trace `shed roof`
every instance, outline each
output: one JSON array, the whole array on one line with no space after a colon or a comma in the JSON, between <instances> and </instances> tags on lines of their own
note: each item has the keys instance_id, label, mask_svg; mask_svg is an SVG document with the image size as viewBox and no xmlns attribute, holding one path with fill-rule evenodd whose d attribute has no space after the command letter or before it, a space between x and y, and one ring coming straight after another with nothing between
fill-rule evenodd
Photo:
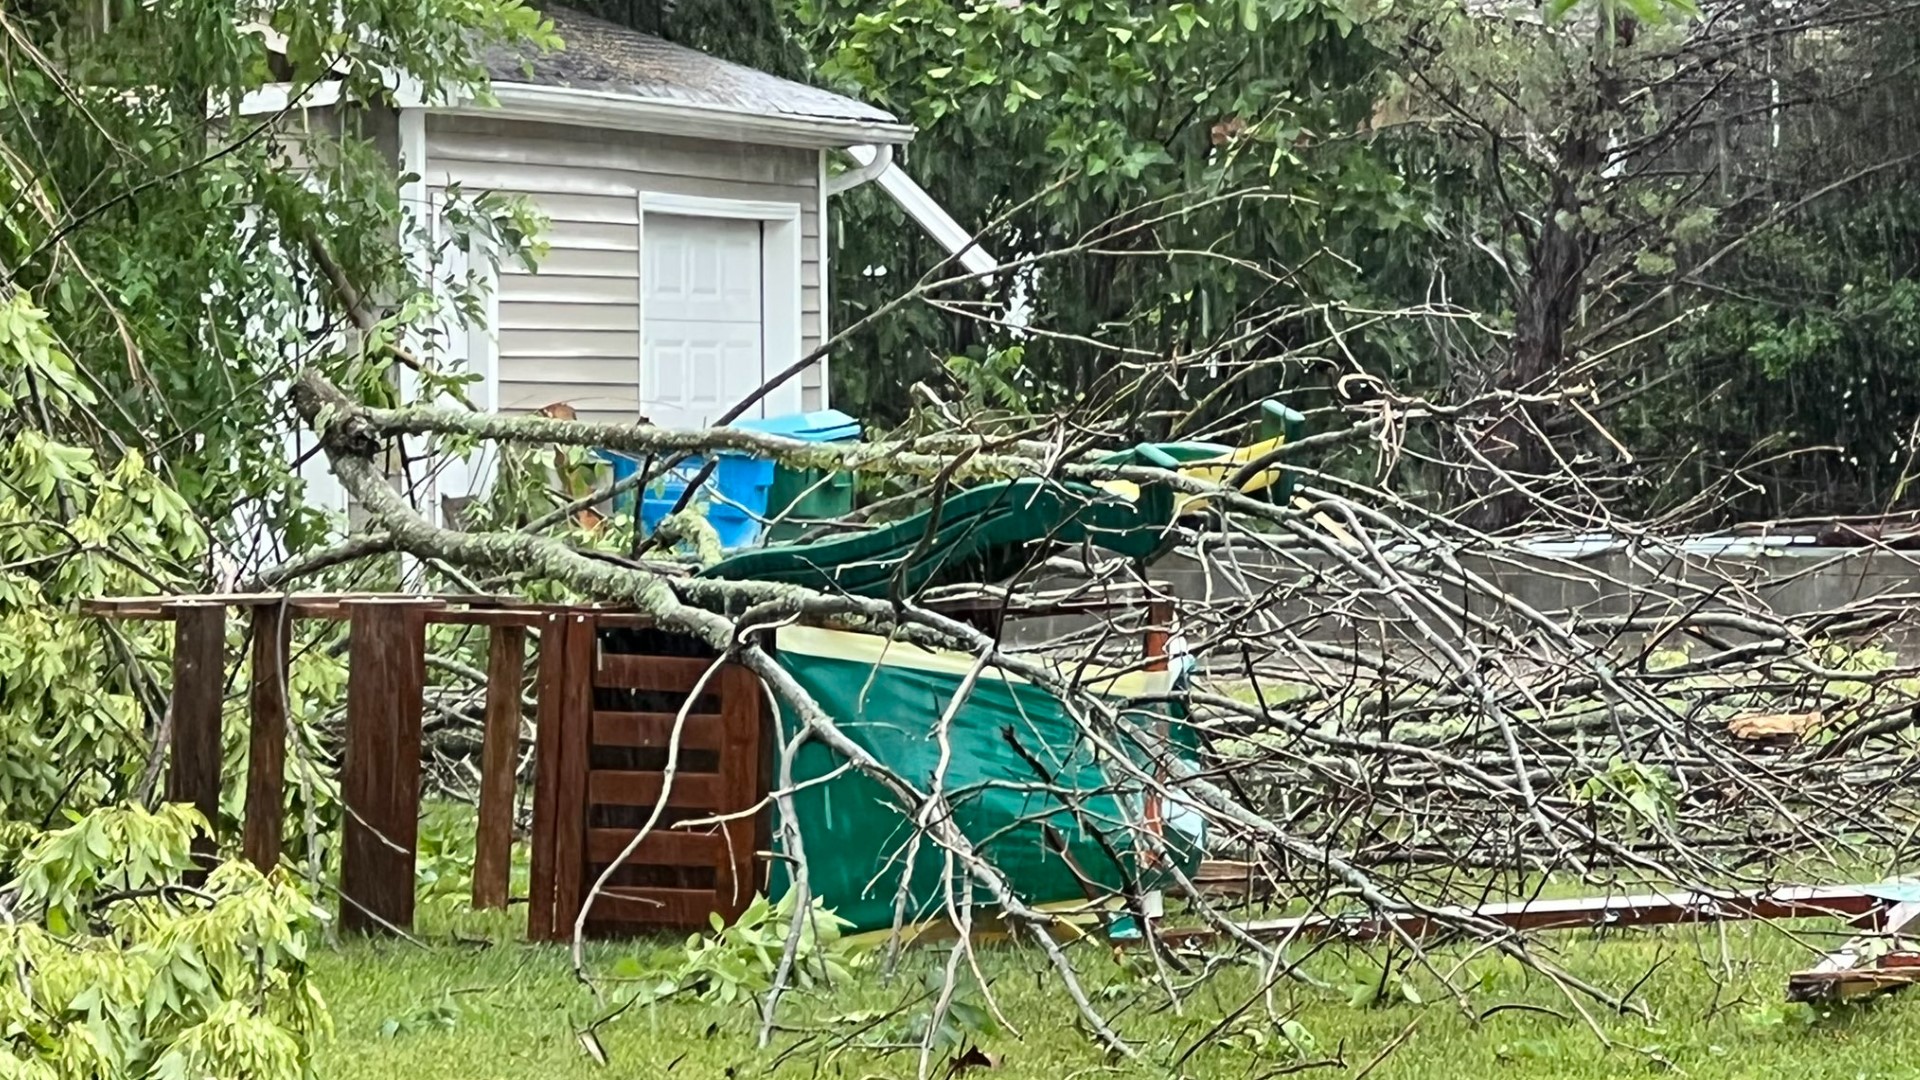
<instances>
[{"instance_id":1,"label":"shed roof","mask_svg":"<svg viewBox=\"0 0 1920 1080\"><path fill-rule=\"evenodd\" d=\"M497 50L486 59L489 73L496 81L571 88L771 117L893 125L900 122L888 112L847 97L738 64L562 6L539 5L564 43L564 48L547 54Z\"/></svg>"}]
</instances>

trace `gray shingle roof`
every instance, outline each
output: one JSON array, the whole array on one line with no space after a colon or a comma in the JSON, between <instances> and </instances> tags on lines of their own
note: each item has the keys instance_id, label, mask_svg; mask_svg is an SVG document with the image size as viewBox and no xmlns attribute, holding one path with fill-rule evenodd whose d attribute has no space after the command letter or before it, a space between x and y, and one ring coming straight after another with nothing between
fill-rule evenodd
<instances>
[{"instance_id":1,"label":"gray shingle roof","mask_svg":"<svg viewBox=\"0 0 1920 1080\"><path fill-rule=\"evenodd\" d=\"M734 63L564 7L538 4L565 44L563 49L542 55L497 51L486 63L495 81L587 89L655 100L683 101L691 105L726 108L760 115L898 125L890 113L850 98L789 80Z\"/></svg>"}]
</instances>

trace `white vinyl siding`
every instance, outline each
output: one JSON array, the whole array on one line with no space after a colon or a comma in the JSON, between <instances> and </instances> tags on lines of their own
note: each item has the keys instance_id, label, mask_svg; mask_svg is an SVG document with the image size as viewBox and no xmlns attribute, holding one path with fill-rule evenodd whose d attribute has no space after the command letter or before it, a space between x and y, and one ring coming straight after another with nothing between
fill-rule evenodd
<instances>
[{"instance_id":1,"label":"white vinyl siding","mask_svg":"<svg viewBox=\"0 0 1920 1080\"><path fill-rule=\"evenodd\" d=\"M469 197L491 190L526 196L550 221L547 254L534 274L514 260L504 260L499 288L499 408L525 413L559 401L569 403L586 419L626 421L640 414L640 195L644 192L793 204L800 206L801 350L817 348L821 329L819 157L817 151L601 130L490 118L428 116L427 182L437 190L456 182ZM801 407L819 408L825 400L821 369L816 365L801 377ZM798 358L768 354L767 369L775 371Z\"/></svg>"}]
</instances>

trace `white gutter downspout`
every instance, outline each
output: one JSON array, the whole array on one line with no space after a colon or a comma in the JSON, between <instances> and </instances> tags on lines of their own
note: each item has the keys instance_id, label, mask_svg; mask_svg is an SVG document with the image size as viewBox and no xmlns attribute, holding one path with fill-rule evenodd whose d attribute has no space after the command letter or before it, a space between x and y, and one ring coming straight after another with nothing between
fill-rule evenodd
<instances>
[{"instance_id":1,"label":"white gutter downspout","mask_svg":"<svg viewBox=\"0 0 1920 1080\"><path fill-rule=\"evenodd\" d=\"M892 146L853 145L846 148L846 152L860 167L829 181L829 194L838 194L871 181L876 182L893 200L970 273L989 279L1001 269L1000 262L977 242L973 234L962 226L902 169L892 167ZM1023 282L1016 280L1004 321L1017 332L1026 328L1030 314Z\"/></svg>"},{"instance_id":2,"label":"white gutter downspout","mask_svg":"<svg viewBox=\"0 0 1920 1080\"><path fill-rule=\"evenodd\" d=\"M893 159L893 145L883 144L876 148L872 146L861 146L848 149L851 155L857 150L864 154L855 154L856 160L864 161L857 168L829 178L826 191L829 196L838 195L863 185L875 179L891 167Z\"/></svg>"}]
</instances>

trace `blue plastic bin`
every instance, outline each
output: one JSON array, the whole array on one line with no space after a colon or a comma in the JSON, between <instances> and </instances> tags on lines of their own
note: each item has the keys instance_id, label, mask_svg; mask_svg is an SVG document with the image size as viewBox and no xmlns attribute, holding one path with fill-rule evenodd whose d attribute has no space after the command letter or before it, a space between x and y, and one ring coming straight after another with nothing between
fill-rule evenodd
<instances>
[{"instance_id":1,"label":"blue plastic bin","mask_svg":"<svg viewBox=\"0 0 1920 1080\"><path fill-rule=\"evenodd\" d=\"M706 507L705 518L712 524L723 548L730 550L753 545L760 540L769 511L769 499L776 482L775 462L732 452L718 453L716 469L689 505ZM860 423L835 409L808 413L739 420L731 426L813 442L836 441L859 437ZM707 458L690 458L640 491L640 523L643 533L651 534L668 514L688 484L699 474ZM611 464L616 483L631 476L640 469L641 459L622 452L602 451L600 457ZM631 512L633 494L622 495L616 502L616 512Z\"/></svg>"},{"instance_id":2,"label":"blue plastic bin","mask_svg":"<svg viewBox=\"0 0 1920 1080\"><path fill-rule=\"evenodd\" d=\"M774 462L728 453L717 455L718 465L689 505L694 508L706 507L705 516L714 527L723 548L730 549L750 546L759 539L774 474ZM642 533L651 534L677 503L686 486L698 475L707 458L689 458L639 491ZM641 460L625 453L606 451L601 454L611 464L616 482L632 476L640 468ZM631 512L633 494L629 493L616 500L616 511Z\"/></svg>"},{"instance_id":3,"label":"blue plastic bin","mask_svg":"<svg viewBox=\"0 0 1920 1080\"><path fill-rule=\"evenodd\" d=\"M856 419L837 410L827 410L758 419L741 419L730 426L811 442L831 442L858 439L861 433L861 425Z\"/></svg>"}]
</instances>

